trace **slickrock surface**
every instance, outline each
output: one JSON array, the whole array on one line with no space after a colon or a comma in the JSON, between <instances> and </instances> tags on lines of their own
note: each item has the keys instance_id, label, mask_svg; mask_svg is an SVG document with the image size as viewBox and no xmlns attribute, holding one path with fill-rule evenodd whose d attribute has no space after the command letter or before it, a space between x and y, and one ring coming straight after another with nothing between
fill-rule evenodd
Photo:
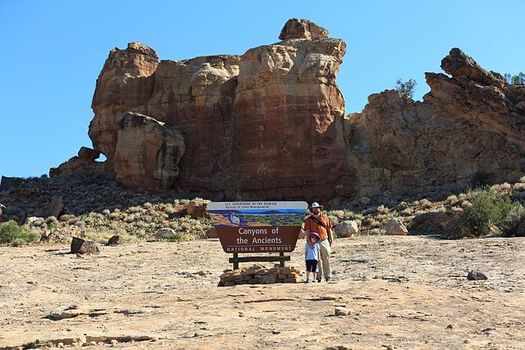
<instances>
[{"instance_id":1,"label":"slickrock surface","mask_svg":"<svg viewBox=\"0 0 525 350\"><path fill-rule=\"evenodd\" d=\"M217 287L220 275L228 267L226 255L216 240L175 243L144 243L102 248L99 255L80 257L66 253L70 246L0 247L0 348L27 344L38 340L56 346L85 343L94 349L112 346L117 348L234 349L261 348L340 349L521 349L525 341L525 238L444 241L420 237L369 236L336 240L334 248L333 263L335 272L333 282ZM303 270L303 253L298 250L292 254L291 266ZM467 275L470 270L482 271L489 279L469 282Z\"/></svg>"}]
</instances>

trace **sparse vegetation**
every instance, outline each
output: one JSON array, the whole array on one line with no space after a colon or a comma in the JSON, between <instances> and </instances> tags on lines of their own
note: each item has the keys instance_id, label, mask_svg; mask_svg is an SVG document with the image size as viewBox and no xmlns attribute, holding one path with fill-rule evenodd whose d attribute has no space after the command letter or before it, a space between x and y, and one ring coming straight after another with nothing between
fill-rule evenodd
<instances>
[{"instance_id":1,"label":"sparse vegetation","mask_svg":"<svg viewBox=\"0 0 525 350\"><path fill-rule=\"evenodd\" d=\"M415 80L414 79L410 79L406 82L399 78L396 82L396 90L400 93L403 98L408 99L412 99L415 88L417 84Z\"/></svg>"},{"instance_id":2,"label":"sparse vegetation","mask_svg":"<svg viewBox=\"0 0 525 350\"><path fill-rule=\"evenodd\" d=\"M474 189L490 185L493 183L493 178L495 177L491 174L487 172L482 171L478 171L473 174L471 181L471 187Z\"/></svg>"},{"instance_id":3,"label":"sparse vegetation","mask_svg":"<svg viewBox=\"0 0 525 350\"><path fill-rule=\"evenodd\" d=\"M500 197L492 190L479 190L470 193L469 204L464 206L464 210L455 214L454 225L454 229L445 234L445 238L460 239L458 238L478 237L489 233L492 228L499 228L502 224L508 218L510 213L521 207L520 203L511 201L509 198ZM505 224L510 226L510 223Z\"/></svg>"},{"instance_id":4,"label":"sparse vegetation","mask_svg":"<svg viewBox=\"0 0 525 350\"><path fill-rule=\"evenodd\" d=\"M522 205L518 205L513 207L505 219L502 221L501 228L504 236L511 237L525 237L525 209Z\"/></svg>"},{"instance_id":5,"label":"sparse vegetation","mask_svg":"<svg viewBox=\"0 0 525 350\"><path fill-rule=\"evenodd\" d=\"M12 220L4 223L0 223L0 245L13 244L20 245L23 243L33 242L39 240L39 236L35 233L27 229L26 227L18 225L19 224Z\"/></svg>"},{"instance_id":6,"label":"sparse vegetation","mask_svg":"<svg viewBox=\"0 0 525 350\"><path fill-rule=\"evenodd\" d=\"M525 73L521 72L519 74L513 75L509 73L504 74L504 78L505 78L508 84L515 85L524 85L525 83Z\"/></svg>"}]
</instances>

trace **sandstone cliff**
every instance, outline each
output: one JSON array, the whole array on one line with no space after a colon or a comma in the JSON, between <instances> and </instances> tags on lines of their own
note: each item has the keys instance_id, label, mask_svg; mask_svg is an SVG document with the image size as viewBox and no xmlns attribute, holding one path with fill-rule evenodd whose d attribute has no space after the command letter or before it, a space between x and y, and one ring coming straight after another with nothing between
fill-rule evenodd
<instances>
[{"instance_id":1,"label":"sandstone cliff","mask_svg":"<svg viewBox=\"0 0 525 350\"><path fill-rule=\"evenodd\" d=\"M426 80L432 90L423 97L423 102L416 102L402 97L398 91L390 90L369 96L369 102L362 113L351 114L345 125L345 134L353 170L359 180L360 195L374 196L387 191L393 194L414 194L446 189L453 191L470 186L475 176L483 176L495 182L516 180L525 173L525 86L508 85L500 74L483 69L471 58L455 47L442 61L441 68L451 76L439 73L426 73Z\"/></svg>"},{"instance_id":2,"label":"sandstone cliff","mask_svg":"<svg viewBox=\"0 0 525 350\"><path fill-rule=\"evenodd\" d=\"M125 50L112 50L98 79L92 106L95 113L89 132L94 148L107 156L107 167L124 186L161 191L174 187L203 192L215 198L246 199L269 199L290 198L347 196L354 192L350 185L352 177L347 168L342 126L344 111L344 99L336 84L335 77L345 52L344 41L329 38L326 30L306 20L289 20L281 32L281 42L251 49L241 56L228 55L200 57L183 61L158 61L157 54L143 44L130 43ZM159 156L162 147L146 147L147 143L158 145L169 143L170 135L166 133L133 133L135 147L129 142L122 141L123 119L130 113L139 113L149 120L162 123L164 128L172 128L182 135L175 156ZM138 166L141 160L150 164L144 167ZM132 152L132 160L122 154ZM132 132L128 124L128 134ZM128 147L118 147L124 143Z\"/></svg>"},{"instance_id":3,"label":"sandstone cliff","mask_svg":"<svg viewBox=\"0 0 525 350\"><path fill-rule=\"evenodd\" d=\"M402 195L465 189L477 177L498 181L513 181L525 173L525 86L508 84L499 73L486 71L459 49L452 49L441 65L445 73L425 73L431 90L420 103L404 98L398 91L388 90L371 96L364 110L344 118L344 99L336 83L336 76L347 47L342 40L329 38L327 30L309 21L293 19L286 23L280 34L280 42L250 49L241 56L229 55L199 57L181 61L159 60L154 50L140 43L130 43L125 50L111 50L98 79L92 105L95 115L88 130L95 150L84 149L80 154L52 171L52 176L84 169L112 174L124 187L166 192L173 188L198 192L214 199L244 200L308 199L324 200L336 197L358 198L362 196L399 199ZM107 157L106 163L94 163L99 151Z\"/></svg>"}]
</instances>

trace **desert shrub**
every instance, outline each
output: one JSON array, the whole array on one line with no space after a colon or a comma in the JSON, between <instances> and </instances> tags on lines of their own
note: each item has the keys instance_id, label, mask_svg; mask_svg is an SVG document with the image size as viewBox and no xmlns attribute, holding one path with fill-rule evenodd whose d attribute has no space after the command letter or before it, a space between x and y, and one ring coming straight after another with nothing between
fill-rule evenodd
<instances>
[{"instance_id":1,"label":"desert shrub","mask_svg":"<svg viewBox=\"0 0 525 350\"><path fill-rule=\"evenodd\" d=\"M11 244L16 241L18 245L21 241L28 242L33 242L39 240L39 236L35 233L23 226L17 225L19 224L12 220L4 223L0 223L0 244Z\"/></svg>"},{"instance_id":2,"label":"desert shrub","mask_svg":"<svg viewBox=\"0 0 525 350\"><path fill-rule=\"evenodd\" d=\"M504 74L504 78L505 78L508 84L515 85L521 85L525 84L525 73L521 72L519 74L513 75L508 73Z\"/></svg>"},{"instance_id":3,"label":"desert shrub","mask_svg":"<svg viewBox=\"0 0 525 350\"><path fill-rule=\"evenodd\" d=\"M169 241L175 242L186 241L190 241L195 239L195 237L194 236L190 234L177 231L178 232L174 232L174 234L167 237L165 238Z\"/></svg>"},{"instance_id":4,"label":"desert shrub","mask_svg":"<svg viewBox=\"0 0 525 350\"><path fill-rule=\"evenodd\" d=\"M483 187L489 185L493 183L494 179L493 175L487 172L481 171L477 171L472 175L471 182L471 187L475 189Z\"/></svg>"},{"instance_id":5,"label":"desert shrub","mask_svg":"<svg viewBox=\"0 0 525 350\"><path fill-rule=\"evenodd\" d=\"M395 208L396 210L401 211L402 211L411 207L411 204L409 202L403 201L402 200Z\"/></svg>"},{"instance_id":6,"label":"desert shrub","mask_svg":"<svg viewBox=\"0 0 525 350\"><path fill-rule=\"evenodd\" d=\"M59 222L57 218L53 216L51 216L46 219L46 224L49 229L54 229L58 228L59 224Z\"/></svg>"},{"instance_id":7,"label":"desert shrub","mask_svg":"<svg viewBox=\"0 0 525 350\"><path fill-rule=\"evenodd\" d=\"M343 210L330 210L332 211L327 211L326 214L337 218L342 219L345 217L345 211Z\"/></svg>"},{"instance_id":8,"label":"desert shrub","mask_svg":"<svg viewBox=\"0 0 525 350\"><path fill-rule=\"evenodd\" d=\"M514 202L507 198L498 197L494 191L490 190L480 190L471 193L470 201L471 205L465 207L463 211L455 214L453 225L453 229L445 233L445 237L455 239L470 237L478 237L489 232L491 225L500 226L512 210L521 204Z\"/></svg>"},{"instance_id":9,"label":"desert shrub","mask_svg":"<svg viewBox=\"0 0 525 350\"><path fill-rule=\"evenodd\" d=\"M413 96L414 91L417 84L415 80L411 79L410 79L406 82L399 78L396 82L396 89L401 95L403 97L406 99L411 99Z\"/></svg>"},{"instance_id":10,"label":"desert shrub","mask_svg":"<svg viewBox=\"0 0 525 350\"><path fill-rule=\"evenodd\" d=\"M504 236L510 237L525 236L525 209L521 203L512 208L506 218L504 218L500 226Z\"/></svg>"}]
</instances>

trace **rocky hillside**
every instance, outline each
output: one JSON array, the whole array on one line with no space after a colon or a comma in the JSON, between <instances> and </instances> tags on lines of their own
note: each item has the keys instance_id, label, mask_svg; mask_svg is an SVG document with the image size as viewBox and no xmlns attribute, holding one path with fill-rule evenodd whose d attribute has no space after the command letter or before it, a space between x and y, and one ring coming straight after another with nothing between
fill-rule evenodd
<instances>
[{"instance_id":1,"label":"rocky hillside","mask_svg":"<svg viewBox=\"0 0 525 350\"><path fill-rule=\"evenodd\" d=\"M494 183L518 180L525 172L525 85L509 85L500 74L484 70L470 57L458 49L453 49L441 62L441 67L448 75L440 73L426 73L426 79L431 89L423 98L423 102L410 100L394 89L371 95L363 112L350 115L345 125L347 148L352 170L358 179L361 195L374 196L386 193L404 196L437 191L457 192L482 180Z\"/></svg>"},{"instance_id":2,"label":"rocky hillside","mask_svg":"<svg viewBox=\"0 0 525 350\"><path fill-rule=\"evenodd\" d=\"M20 181L4 177L0 191L0 221L16 220L43 241L70 241L71 236L79 236L103 243L111 236L118 235L124 240L132 241L141 240L190 240L216 236L206 211L207 200L176 192L160 196L121 189L110 176L93 174L88 172L51 178L39 178ZM484 189L455 194L441 191L433 196L417 195L405 197L403 201L374 202L365 196L353 201L333 200L326 205L326 212L335 226L335 232L338 237L369 235L433 235L454 238L455 226L459 215L472 206L479 194L488 191ZM506 214L511 232L504 232L493 224L479 229L475 236L506 234L516 236L525 236L525 176L517 182L494 185L489 190L497 197L513 203L514 209ZM478 213L480 222L490 215L484 207Z\"/></svg>"},{"instance_id":3,"label":"rocky hillside","mask_svg":"<svg viewBox=\"0 0 525 350\"><path fill-rule=\"evenodd\" d=\"M0 212L0 222L14 220L25 225L46 240L67 240L74 235L88 237L98 240L103 240L113 235L142 240L153 239L158 230L157 239L184 240L204 237L211 226L205 211L207 201L197 198L190 201L187 194L177 192L161 195L156 195L123 189L117 185L113 178L107 175L94 174L90 172L78 172L73 174L50 178L17 179L3 177L0 187L0 202L3 208Z\"/></svg>"}]
</instances>

